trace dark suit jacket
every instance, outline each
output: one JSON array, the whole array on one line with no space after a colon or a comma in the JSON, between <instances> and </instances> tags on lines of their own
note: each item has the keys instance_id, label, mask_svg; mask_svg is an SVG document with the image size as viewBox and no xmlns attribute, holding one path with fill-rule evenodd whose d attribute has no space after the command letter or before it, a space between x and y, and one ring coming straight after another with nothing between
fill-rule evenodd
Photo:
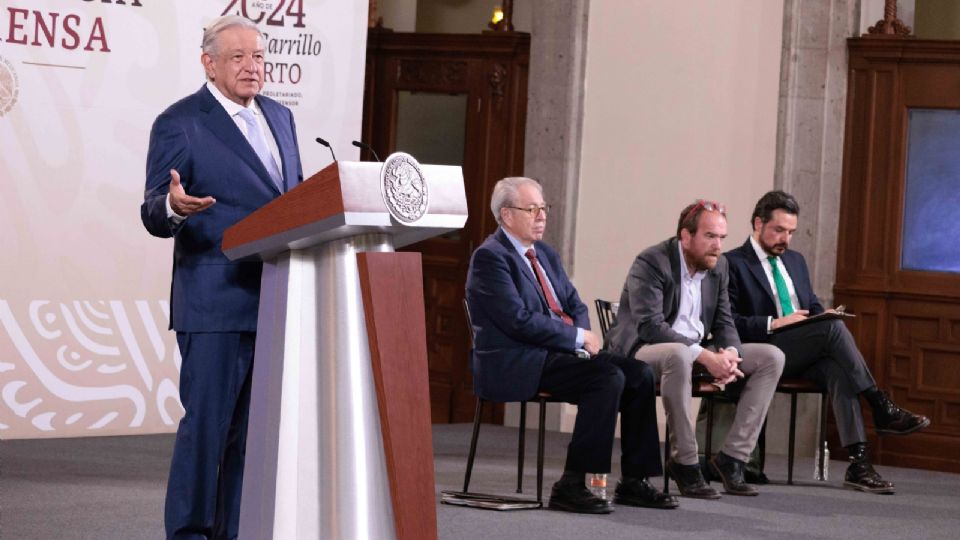
<instances>
[{"instance_id":1,"label":"dark suit jacket","mask_svg":"<svg viewBox=\"0 0 960 540\"><path fill-rule=\"evenodd\" d=\"M171 302L171 329L185 332L256 331L262 263L254 260L230 261L221 252L221 243L224 230L281 194L242 132L205 86L197 92L173 104L156 119L151 132L147 162L146 188L141 213L143 224L151 234L161 237L175 237ZM256 101L263 113L280 150L285 187L289 189L303 180L293 118L289 109L266 97L257 96ZM177 169L186 193L195 196L213 195L217 202L207 210L189 217L177 227L166 216L165 202L170 180L169 169Z\"/></svg>"},{"instance_id":2,"label":"dark suit jacket","mask_svg":"<svg viewBox=\"0 0 960 540\"><path fill-rule=\"evenodd\" d=\"M678 239L674 237L644 250L636 258L630 269L623 288L616 321L606 335L606 349L632 358L642 345L675 342L691 345L695 342L670 328L677 318L680 300L681 267ZM701 283L702 307L701 318L706 334L704 343L709 343L719 348L732 347L739 348L741 344L732 320L727 293L728 276L727 263L724 257L720 257L716 266L708 271Z\"/></svg>"},{"instance_id":3,"label":"dark suit jacket","mask_svg":"<svg viewBox=\"0 0 960 540\"><path fill-rule=\"evenodd\" d=\"M761 263L748 238L743 245L726 253L730 268L729 297L736 327L742 340L746 342L769 342L770 336L767 332L767 317L777 317L775 298ZM809 310L811 315L821 314L824 310L813 290L808 270L804 257L796 251L786 250L780 257L787 272L793 282L801 309Z\"/></svg>"},{"instance_id":4,"label":"dark suit jacket","mask_svg":"<svg viewBox=\"0 0 960 540\"><path fill-rule=\"evenodd\" d=\"M546 300L533 272L501 229L487 239L473 254L466 282L466 295L476 337L472 368L475 393L482 398L497 401L514 401L530 399L536 394L545 360L549 351L571 351L576 340L577 329L551 317ZM534 244L539 262L554 288L561 307L573 320L576 327L590 329L588 309L563 270L560 258L554 250L541 241Z\"/></svg>"}]
</instances>

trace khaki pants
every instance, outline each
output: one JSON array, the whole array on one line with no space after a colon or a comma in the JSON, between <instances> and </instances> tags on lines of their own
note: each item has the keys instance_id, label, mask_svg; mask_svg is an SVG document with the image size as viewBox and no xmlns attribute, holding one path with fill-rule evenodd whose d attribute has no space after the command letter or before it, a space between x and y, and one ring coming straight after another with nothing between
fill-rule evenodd
<instances>
[{"instance_id":1,"label":"khaki pants","mask_svg":"<svg viewBox=\"0 0 960 540\"><path fill-rule=\"evenodd\" d=\"M698 464L698 446L689 413L692 396L692 370L695 359L689 347L679 343L661 343L641 346L634 357L646 363L653 369L655 377L660 381L660 388L670 433L671 460L684 466ZM743 344L740 348L743 358L739 369L748 377L738 404L734 420L720 450L729 456L745 462L756 445L757 439L784 365L784 354L777 348L768 344Z\"/></svg>"}]
</instances>

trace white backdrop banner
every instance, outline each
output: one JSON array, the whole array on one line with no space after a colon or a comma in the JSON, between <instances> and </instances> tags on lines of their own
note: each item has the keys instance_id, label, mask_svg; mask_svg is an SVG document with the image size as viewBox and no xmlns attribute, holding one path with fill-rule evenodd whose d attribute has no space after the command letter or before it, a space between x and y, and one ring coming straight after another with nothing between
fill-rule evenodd
<instances>
[{"instance_id":1,"label":"white backdrop banner","mask_svg":"<svg viewBox=\"0 0 960 540\"><path fill-rule=\"evenodd\" d=\"M166 107L205 84L199 51L203 27L222 14L239 14L256 21L267 39L266 94L292 108L296 119L304 172L307 178L331 161L329 152L313 141L319 135L332 142L341 159L358 159L358 151L349 142L360 137L368 0L0 0L0 355L0 439L153 433L173 431L182 413L177 392L180 361L173 333L168 330L172 241L151 237L140 224L147 142L152 121Z\"/></svg>"}]
</instances>

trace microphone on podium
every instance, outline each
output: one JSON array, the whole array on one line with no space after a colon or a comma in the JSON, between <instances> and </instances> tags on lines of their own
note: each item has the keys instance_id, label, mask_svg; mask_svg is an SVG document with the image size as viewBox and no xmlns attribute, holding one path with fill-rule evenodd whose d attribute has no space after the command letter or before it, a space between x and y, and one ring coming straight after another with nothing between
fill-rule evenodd
<instances>
[{"instance_id":1,"label":"microphone on podium","mask_svg":"<svg viewBox=\"0 0 960 540\"><path fill-rule=\"evenodd\" d=\"M375 150L369 144L359 141L354 140L352 143L355 146L361 149L366 150L372 153L377 162L381 162L381 161Z\"/></svg>"},{"instance_id":2,"label":"microphone on podium","mask_svg":"<svg viewBox=\"0 0 960 540\"><path fill-rule=\"evenodd\" d=\"M328 148L331 154L334 161L335 163L337 160L334 151L331 145L324 139L320 137L316 137L316 142Z\"/></svg>"}]
</instances>

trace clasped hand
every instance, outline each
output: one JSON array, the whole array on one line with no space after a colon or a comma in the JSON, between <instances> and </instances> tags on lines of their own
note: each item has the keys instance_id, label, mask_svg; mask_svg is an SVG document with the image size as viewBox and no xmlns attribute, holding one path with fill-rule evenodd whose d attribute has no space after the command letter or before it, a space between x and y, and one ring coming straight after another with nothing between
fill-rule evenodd
<instances>
[{"instance_id":1,"label":"clasped hand","mask_svg":"<svg viewBox=\"0 0 960 540\"><path fill-rule=\"evenodd\" d=\"M735 349L724 349L714 352L704 348L698 359L714 378L714 382L718 384L727 384L745 376L743 372L739 370L738 365L741 361Z\"/></svg>"},{"instance_id":2,"label":"clasped hand","mask_svg":"<svg viewBox=\"0 0 960 540\"><path fill-rule=\"evenodd\" d=\"M169 185L170 205L173 211L180 216L186 217L203 211L217 202L213 197L209 196L199 198L188 195L181 184L179 172L174 169L170 169L171 181Z\"/></svg>"},{"instance_id":3,"label":"clasped hand","mask_svg":"<svg viewBox=\"0 0 960 540\"><path fill-rule=\"evenodd\" d=\"M583 349L587 351L591 356L595 356L599 351L602 345L602 338L595 333L589 330L584 330L584 338Z\"/></svg>"}]
</instances>

